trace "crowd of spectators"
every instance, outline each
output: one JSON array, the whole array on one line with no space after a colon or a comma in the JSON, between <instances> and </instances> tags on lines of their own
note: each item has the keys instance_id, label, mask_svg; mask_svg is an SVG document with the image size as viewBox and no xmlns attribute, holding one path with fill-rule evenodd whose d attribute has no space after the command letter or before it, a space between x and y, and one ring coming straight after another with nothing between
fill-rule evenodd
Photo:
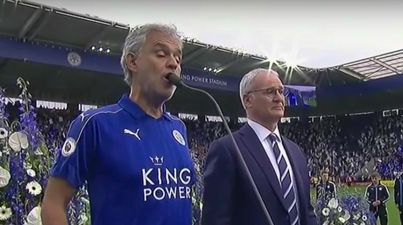
<instances>
[{"instance_id":1,"label":"crowd of spectators","mask_svg":"<svg viewBox=\"0 0 403 225\"><path fill-rule=\"evenodd\" d=\"M362 115L350 116L334 116L299 119L293 119L279 125L280 133L297 143L306 154L311 176L319 176L322 169L328 169L334 180L344 182L351 178L360 179L365 175L365 171L369 174L368 168L363 171L366 165L375 165L385 178L393 178L393 172L402 170L403 152L401 148L403 141L403 115L397 115L383 116L380 112ZM209 121L199 115L198 119L187 118L183 119L187 127L189 144L197 170L202 172L209 145L212 141L225 135L226 132L222 123ZM71 120L82 112L76 111L40 108L36 108L38 125L45 139L54 140L51 147L56 148L62 145ZM18 103L14 106L8 104L6 108L11 119L18 117ZM244 124L231 121L230 126L232 130L236 130Z\"/></svg>"}]
</instances>

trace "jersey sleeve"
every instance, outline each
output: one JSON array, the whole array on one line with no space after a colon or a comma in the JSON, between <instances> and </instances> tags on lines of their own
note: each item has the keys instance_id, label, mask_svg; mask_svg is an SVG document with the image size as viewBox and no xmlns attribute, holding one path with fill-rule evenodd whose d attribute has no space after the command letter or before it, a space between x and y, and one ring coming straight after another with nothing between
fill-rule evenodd
<instances>
[{"instance_id":1,"label":"jersey sleeve","mask_svg":"<svg viewBox=\"0 0 403 225\"><path fill-rule=\"evenodd\" d=\"M70 126L65 142L56 159L56 161L51 171L50 176L62 179L68 182L73 188L78 189L87 179L95 153L96 143L96 130L95 121L89 118L85 118L83 115L74 120Z\"/></svg>"}]
</instances>

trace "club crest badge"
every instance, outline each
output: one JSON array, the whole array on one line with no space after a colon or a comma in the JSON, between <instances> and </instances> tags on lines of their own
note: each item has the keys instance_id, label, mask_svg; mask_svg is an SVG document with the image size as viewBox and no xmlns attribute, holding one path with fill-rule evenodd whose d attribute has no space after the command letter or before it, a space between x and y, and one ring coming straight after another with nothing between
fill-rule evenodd
<instances>
[{"instance_id":1,"label":"club crest badge","mask_svg":"<svg viewBox=\"0 0 403 225\"><path fill-rule=\"evenodd\" d=\"M74 52L69 52L67 56L67 60L70 65L73 66L80 66L82 61L81 57L78 53Z\"/></svg>"},{"instance_id":2,"label":"club crest badge","mask_svg":"<svg viewBox=\"0 0 403 225\"><path fill-rule=\"evenodd\" d=\"M67 157L74 153L74 152L76 148L76 141L72 138L67 138L62 148L62 155L65 157Z\"/></svg>"},{"instance_id":3,"label":"club crest badge","mask_svg":"<svg viewBox=\"0 0 403 225\"><path fill-rule=\"evenodd\" d=\"M186 144L184 139L182 135L178 130L174 130L173 133L173 135L177 142L178 141L181 145L185 146Z\"/></svg>"}]
</instances>

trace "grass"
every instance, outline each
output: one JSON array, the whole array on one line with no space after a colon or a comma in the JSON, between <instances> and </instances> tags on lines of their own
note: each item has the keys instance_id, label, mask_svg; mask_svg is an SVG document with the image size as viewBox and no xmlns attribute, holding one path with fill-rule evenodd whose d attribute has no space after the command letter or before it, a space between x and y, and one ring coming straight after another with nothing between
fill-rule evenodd
<instances>
[{"instance_id":1,"label":"grass","mask_svg":"<svg viewBox=\"0 0 403 225\"><path fill-rule=\"evenodd\" d=\"M394 189L389 187L388 189L390 194L390 198L388 202L387 201L388 219L388 225L400 225L399 213L395 204L394 203ZM339 196L346 195L359 195L363 197L365 192L366 187L339 187L338 190L338 194ZM315 201L316 201L315 197L315 193L314 189L311 189L311 198L313 202L313 205L315 205ZM380 224L379 219L378 220L378 224Z\"/></svg>"}]
</instances>

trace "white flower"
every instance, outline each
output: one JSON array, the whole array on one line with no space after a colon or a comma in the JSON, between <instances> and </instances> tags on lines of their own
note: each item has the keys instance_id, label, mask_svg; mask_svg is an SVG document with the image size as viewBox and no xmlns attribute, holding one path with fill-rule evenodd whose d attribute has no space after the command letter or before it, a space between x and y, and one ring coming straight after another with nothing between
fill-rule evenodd
<instances>
[{"instance_id":1,"label":"white flower","mask_svg":"<svg viewBox=\"0 0 403 225\"><path fill-rule=\"evenodd\" d=\"M41 208L40 206L36 206L30 211L27 217L27 219L24 223L24 225L42 225L41 216Z\"/></svg>"},{"instance_id":2,"label":"white flower","mask_svg":"<svg viewBox=\"0 0 403 225\"><path fill-rule=\"evenodd\" d=\"M79 217L79 224L85 224L88 220L88 218L85 214L81 214Z\"/></svg>"},{"instance_id":3,"label":"white flower","mask_svg":"<svg viewBox=\"0 0 403 225\"><path fill-rule=\"evenodd\" d=\"M8 185L9 181L11 178L10 172L2 167L0 165L0 188L4 187Z\"/></svg>"},{"instance_id":4,"label":"white flower","mask_svg":"<svg viewBox=\"0 0 403 225\"><path fill-rule=\"evenodd\" d=\"M342 207L339 206L337 209L338 209L338 212L342 212L343 211Z\"/></svg>"},{"instance_id":5,"label":"white flower","mask_svg":"<svg viewBox=\"0 0 403 225\"><path fill-rule=\"evenodd\" d=\"M0 128L0 139L3 139L7 137L8 135L8 131L4 128Z\"/></svg>"},{"instance_id":6,"label":"white flower","mask_svg":"<svg viewBox=\"0 0 403 225\"><path fill-rule=\"evenodd\" d=\"M38 182L34 181L31 181L33 182L29 182L26 186L26 190L27 189L29 193L35 196L39 195L42 191L42 187L41 186Z\"/></svg>"},{"instance_id":7,"label":"white flower","mask_svg":"<svg viewBox=\"0 0 403 225\"><path fill-rule=\"evenodd\" d=\"M24 169L29 170L27 169L32 169L32 164L28 162L25 162L24 160L23 165Z\"/></svg>"},{"instance_id":8,"label":"white flower","mask_svg":"<svg viewBox=\"0 0 403 225\"><path fill-rule=\"evenodd\" d=\"M1 152L6 155L9 155L10 154L10 150L8 146L9 145L5 145L2 150Z\"/></svg>"},{"instance_id":9,"label":"white flower","mask_svg":"<svg viewBox=\"0 0 403 225\"><path fill-rule=\"evenodd\" d=\"M3 205L3 206L0 207L0 221L4 221L10 218L12 214L11 208L8 208Z\"/></svg>"},{"instance_id":10,"label":"white flower","mask_svg":"<svg viewBox=\"0 0 403 225\"><path fill-rule=\"evenodd\" d=\"M342 217L339 217L339 221L343 224L347 221Z\"/></svg>"},{"instance_id":11,"label":"white flower","mask_svg":"<svg viewBox=\"0 0 403 225\"><path fill-rule=\"evenodd\" d=\"M34 152L35 155L40 156L44 155L43 152L39 149L41 148L37 148Z\"/></svg>"},{"instance_id":12,"label":"white flower","mask_svg":"<svg viewBox=\"0 0 403 225\"><path fill-rule=\"evenodd\" d=\"M329 208L326 208L322 209L322 214L327 217L328 215L329 217L330 209Z\"/></svg>"},{"instance_id":13,"label":"white flower","mask_svg":"<svg viewBox=\"0 0 403 225\"><path fill-rule=\"evenodd\" d=\"M80 197L81 203L82 201L85 205L89 205L89 200L88 199L84 197Z\"/></svg>"},{"instance_id":14,"label":"white flower","mask_svg":"<svg viewBox=\"0 0 403 225\"><path fill-rule=\"evenodd\" d=\"M347 222L351 217L351 215L348 210L345 210L344 213L343 217Z\"/></svg>"},{"instance_id":15,"label":"white flower","mask_svg":"<svg viewBox=\"0 0 403 225\"><path fill-rule=\"evenodd\" d=\"M339 206L338 201L337 199L333 198L329 201L328 206L329 208L334 209L335 209Z\"/></svg>"},{"instance_id":16,"label":"white flower","mask_svg":"<svg viewBox=\"0 0 403 225\"><path fill-rule=\"evenodd\" d=\"M366 215L363 215L362 218L363 221L367 221L367 219L368 219Z\"/></svg>"},{"instance_id":17,"label":"white flower","mask_svg":"<svg viewBox=\"0 0 403 225\"><path fill-rule=\"evenodd\" d=\"M30 177L35 177L36 176L36 172L32 169L29 169L28 168L27 173Z\"/></svg>"},{"instance_id":18,"label":"white flower","mask_svg":"<svg viewBox=\"0 0 403 225\"><path fill-rule=\"evenodd\" d=\"M362 214L358 213L354 215L353 216L353 220L359 220L361 216L361 215Z\"/></svg>"},{"instance_id":19,"label":"white flower","mask_svg":"<svg viewBox=\"0 0 403 225\"><path fill-rule=\"evenodd\" d=\"M8 142L9 146L16 152L22 151L20 150L22 149L27 149L29 145L28 140L28 138L26 134L22 132L14 132L14 133L10 135Z\"/></svg>"}]
</instances>

